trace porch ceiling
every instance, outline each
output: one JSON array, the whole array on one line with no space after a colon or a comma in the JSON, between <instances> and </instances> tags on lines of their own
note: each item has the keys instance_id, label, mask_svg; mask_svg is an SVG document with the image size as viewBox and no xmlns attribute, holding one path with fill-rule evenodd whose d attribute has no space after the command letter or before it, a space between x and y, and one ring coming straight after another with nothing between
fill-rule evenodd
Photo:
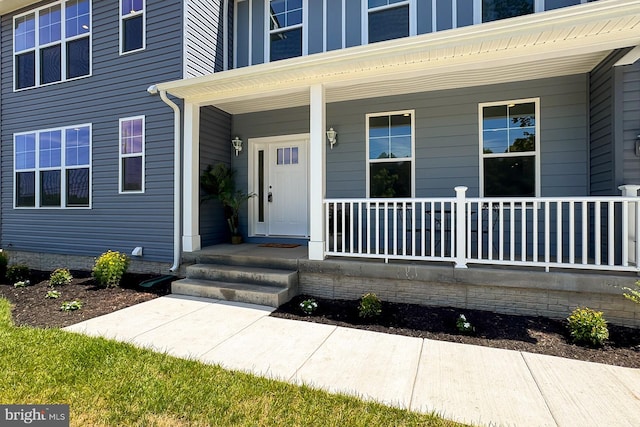
<instances>
[{"instance_id":1,"label":"porch ceiling","mask_svg":"<svg viewBox=\"0 0 640 427\"><path fill-rule=\"evenodd\" d=\"M590 72L613 49L640 45L640 2L624 0L601 0L592 3L490 23L345 49L227 71L200 77L158 84L158 88L187 101L203 105L212 105L234 114L305 105L309 104L309 87L316 84L325 85L327 103L364 98L501 83Z\"/></svg>"}]
</instances>

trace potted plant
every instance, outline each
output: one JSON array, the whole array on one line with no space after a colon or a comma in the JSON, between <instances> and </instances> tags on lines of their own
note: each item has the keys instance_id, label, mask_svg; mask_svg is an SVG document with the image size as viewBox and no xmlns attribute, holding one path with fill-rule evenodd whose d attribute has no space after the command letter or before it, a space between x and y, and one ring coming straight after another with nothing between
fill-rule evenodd
<instances>
[{"instance_id":1,"label":"potted plant","mask_svg":"<svg viewBox=\"0 0 640 427\"><path fill-rule=\"evenodd\" d=\"M222 203L224 210L224 215L231 234L232 243L236 244L242 241L239 229L239 213L242 206L248 199L255 196L255 193L248 193L235 189L235 183L234 181L235 171L223 163L218 163L214 166L209 165L200 177L200 181L201 187L205 194L202 200L217 199Z\"/></svg>"}]
</instances>

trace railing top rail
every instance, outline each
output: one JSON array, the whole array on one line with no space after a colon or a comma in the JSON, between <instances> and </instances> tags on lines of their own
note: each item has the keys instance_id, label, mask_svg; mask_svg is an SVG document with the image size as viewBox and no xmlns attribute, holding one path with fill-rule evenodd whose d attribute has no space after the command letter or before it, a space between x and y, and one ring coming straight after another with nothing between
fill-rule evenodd
<instances>
[{"instance_id":1,"label":"railing top rail","mask_svg":"<svg viewBox=\"0 0 640 427\"><path fill-rule=\"evenodd\" d=\"M500 197L485 198L473 197L464 198L466 202L475 203L490 203L494 204L503 203L532 203L555 202L629 202L640 202L640 197L604 196L572 196L568 197L516 197L512 198ZM454 197L443 197L427 198L420 197L416 198L350 198L324 198L323 203L352 203L389 204L431 203L454 202L458 199Z\"/></svg>"},{"instance_id":2,"label":"railing top rail","mask_svg":"<svg viewBox=\"0 0 640 427\"><path fill-rule=\"evenodd\" d=\"M435 202L455 202L456 198L454 197L448 197L444 198L325 198L323 203L361 203L382 204L386 203L389 204L397 203L396 204L408 203Z\"/></svg>"}]
</instances>

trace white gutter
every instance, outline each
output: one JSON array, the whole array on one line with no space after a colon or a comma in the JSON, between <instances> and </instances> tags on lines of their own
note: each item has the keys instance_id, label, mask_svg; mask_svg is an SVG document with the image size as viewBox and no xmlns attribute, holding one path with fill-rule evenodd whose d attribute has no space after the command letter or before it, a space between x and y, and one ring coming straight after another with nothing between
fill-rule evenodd
<instances>
[{"instance_id":1,"label":"white gutter","mask_svg":"<svg viewBox=\"0 0 640 427\"><path fill-rule=\"evenodd\" d=\"M176 272L179 268L181 257L181 157L180 118L180 107L167 97L165 89L158 91L157 86L153 85L146 90L151 94L155 94L159 93L163 102L173 109L174 113L174 259L173 264L170 268L170 272Z\"/></svg>"}]
</instances>

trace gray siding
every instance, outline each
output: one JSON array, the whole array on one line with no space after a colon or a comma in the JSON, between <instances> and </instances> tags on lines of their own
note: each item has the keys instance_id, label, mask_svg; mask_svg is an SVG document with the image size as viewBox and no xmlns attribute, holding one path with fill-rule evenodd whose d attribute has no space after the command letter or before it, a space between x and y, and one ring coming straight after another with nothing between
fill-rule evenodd
<instances>
[{"instance_id":1,"label":"gray siding","mask_svg":"<svg viewBox=\"0 0 640 427\"><path fill-rule=\"evenodd\" d=\"M207 166L222 162L228 163L231 156L231 115L213 107L202 107L200 111L200 171L202 172ZM229 233L220 202L211 200L200 204L200 231L202 247L228 241Z\"/></svg>"},{"instance_id":2,"label":"gray siding","mask_svg":"<svg viewBox=\"0 0 640 427\"><path fill-rule=\"evenodd\" d=\"M613 125L614 103L614 72L613 65L618 59L619 54L613 53L590 73L589 79L590 99L590 187L592 195L612 195L615 183L614 174L614 136Z\"/></svg>"},{"instance_id":3,"label":"gray siding","mask_svg":"<svg viewBox=\"0 0 640 427\"><path fill-rule=\"evenodd\" d=\"M308 5L306 29L308 42L306 48L307 54L312 54L360 45L363 43L362 30L367 24L366 12L363 17L363 7L367 8L367 0L309 0ZM265 40L268 35L265 26L265 0L242 0L237 2L236 67L259 64L269 59L265 57ZM473 0L415 0L416 10L412 13L416 18L416 31L417 35L467 26L474 24L474 8L477 3ZM578 4L581 0L547 0L546 10ZM326 4L326 17L322 6Z\"/></svg>"},{"instance_id":4,"label":"gray siding","mask_svg":"<svg viewBox=\"0 0 640 427\"><path fill-rule=\"evenodd\" d=\"M87 78L16 92L12 92L12 16L2 16L2 58L1 62L2 118L2 246L17 250L86 255L98 255L109 248L129 253L136 246L144 246L144 260L166 262L172 259L173 243L173 113L158 97L149 95L146 90L150 84L182 78L182 1L159 0L147 3L147 18L146 51L119 56L118 2L93 1L93 75ZM92 144L92 209L13 209L13 133L91 122L93 127ZM146 190L144 194L118 194L118 118L144 114L146 118Z\"/></svg>"},{"instance_id":5,"label":"gray siding","mask_svg":"<svg viewBox=\"0 0 640 427\"><path fill-rule=\"evenodd\" d=\"M223 69L223 23L222 2L213 2L206 0L187 0L186 5L185 18L186 29L185 36L185 67L184 78L206 75Z\"/></svg>"},{"instance_id":6,"label":"gray siding","mask_svg":"<svg viewBox=\"0 0 640 427\"><path fill-rule=\"evenodd\" d=\"M415 150L416 172L416 197L453 197L455 185L468 185L470 197L479 194L479 158L478 103L539 97L541 108L541 180L542 196L586 195L588 186L587 158L588 154L588 130L587 75L577 75L558 78L463 89L432 92L329 104L327 108L327 127L332 126L338 133L338 144L331 150L327 150L327 197L366 197L365 114L410 109L415 109L416 125L416 146ZM270 136L309 132L308 108L294 109L234 116L233 132L248 137ZM241 176L246 176L246 161L242 160L238 167Z\"/></svg>"},{"instance_id":7,"label":"gray siding","mask_svg":"<svg viewBox=\"0 0 640 427\"><path fill-rule=\"evenodd\" d=\"M622 132L622 139L623 174L620 181L616 183L619 185L626 184L640 184L640 158L635 155L635 147L636 139L640 133L640 61L637 61L634 65L621 67L622 80L622 110L619 115L621 120Z\"/></svg>"}]
</instances>

